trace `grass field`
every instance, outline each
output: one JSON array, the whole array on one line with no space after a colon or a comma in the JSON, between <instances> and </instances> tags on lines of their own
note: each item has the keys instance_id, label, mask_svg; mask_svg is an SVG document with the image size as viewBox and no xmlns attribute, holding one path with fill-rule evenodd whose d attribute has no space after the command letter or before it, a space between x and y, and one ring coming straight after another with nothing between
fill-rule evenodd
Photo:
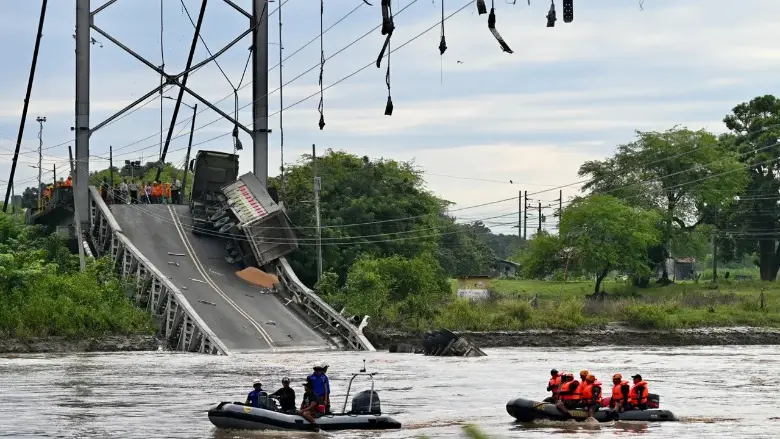
<instances>
[{"instance_id":1,"label":"grass field","mask_svg":"<svg viewBox=\"0 0 780 439\"><path fill-rule=\"evenodd\" d=\"M739 326L780 327L780 282L721 280L716 284L708 282L679 282L665 286L654 284L648 288L636 288L628 282L613 279L605 281L603 290L608 294L605 300L588 300L585 296L593 292L594 281L575 281L565 282L530 280L505 280L493 279L490 286L492 293L491 299L483 302L473 302L463 299L454 300L439 317L436 324L455 330L482 330L561 329L598 328L616 322L643 329L664 329ZM457 291L457 282L453 281L453 290Z\"/></svg>"}]
</instances>

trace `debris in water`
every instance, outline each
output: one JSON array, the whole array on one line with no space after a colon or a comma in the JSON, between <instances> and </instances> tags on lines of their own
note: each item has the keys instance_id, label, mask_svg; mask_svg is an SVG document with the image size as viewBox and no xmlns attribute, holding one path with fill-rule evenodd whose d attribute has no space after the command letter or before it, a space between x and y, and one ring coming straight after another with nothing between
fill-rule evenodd
<instances>
[{"instance_id":1,"label":"debris in water","mask_svg":"<svg viewBox=\"0 0 780 439\"><path fill-rule=\"evenodd\" d=\"M293 336L291 334L287 334L287 336L291 339L293 339Z\"/></svg>"},{"instance_id":2,"label":"debris in water","mask_svg":"<svg viewBox=\"0 0 780 439\"><path fill-rule=\"evenodd\" d=\"M186 256L186 254L182 253L180 253L168 252L168 255L173 256Z\"/></svg>"},{"instance_id":3,"label":"debris in water","mask_svg":"<svg viewBox=\"0 0 780 439\"><path fill-rule=\"evenodd\" d=\"M268 320L270 321L264 322L269 325L274 325L275 327L276 323L276 322L272 320Z\"/></svg>"},{"instance_id":4,"label":"debris in water","mask_svg":"<svg viewBox=\"0 0 780 439\"><path fill-rule=\"evenodd\" d=\"M211 302L200 299L199 298L198 302L209 305L216 306L216 303Z\"/></svg>"},{"instance_id":5,"label":"debris in water","mask_svg":"<svg viewBox=\"0 0 780 439\"><path fill-rule=\"evenodd\" d=\"M221 276L224 276L224 274L217 272L212 269L209 269L208 271L213 274Z\"/></svg>"},{"instance_id":6,"label":"debris in water","mask_svg":"<svg viewBox=\"0 0 780 439\"><path fill-rule=\"evenodd\" d=\"M177 262L173 261L167 261L168 265L180 266L181 265Z\"/></svg>"},{"instance_id":7,"label":"debris in water","mask_svg":"<svg viewBox=\"0 0 780 439\"><path fill-rule=\"evenodd\" d=\"M205 281L197 279L191 278L190 279L190 280L201 283L206 283Z\"/></svg>"}]
</instances>

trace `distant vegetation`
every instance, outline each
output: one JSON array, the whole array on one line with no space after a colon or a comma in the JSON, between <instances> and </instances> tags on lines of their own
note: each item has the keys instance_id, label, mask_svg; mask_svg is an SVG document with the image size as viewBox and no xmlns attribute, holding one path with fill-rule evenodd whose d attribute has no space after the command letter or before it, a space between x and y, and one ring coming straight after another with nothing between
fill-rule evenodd
<instances>
[{"instance_id":1,"label":"distant vegetation","mask_svg":"<svg viewBox=\"0 0 780 439\"><path fill-rule=\"evenodd\" d=\"M89 336L136 334L148 334L156 332L149 317L144 311L134 307L124 295L125 285L113 275L111 262L104 260L92 261L84 272L79 271L78 257L71 254L61 237L41 228L21 224L19 218L0 213L0 337L64 336L77 338Z\"/></svg>"}]
</instances>

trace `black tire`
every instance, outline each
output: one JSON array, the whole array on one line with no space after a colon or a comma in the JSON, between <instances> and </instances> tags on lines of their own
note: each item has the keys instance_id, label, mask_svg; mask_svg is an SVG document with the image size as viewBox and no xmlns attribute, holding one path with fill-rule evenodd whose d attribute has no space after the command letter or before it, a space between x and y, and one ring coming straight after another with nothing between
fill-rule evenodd
<instances>
[{"instance_id":1,"label":"black tire","mask_svg":"<svg viewBox=\"0 0 780 439\"><path fill-rule=\"evenodd\" d=\"M214 223L214 228L217 229L221 228L222 226L226 224L230 221L230 217L228 216L224 216L215 222Z\"/></svg>"},{"instance_id":2,"label":"black tire","mask_svg":"<svg viewBox=\"0 0 780 439\"><path fill-rule=\"evenodd\" d=\"M227 234L229 232L235 227L235 223L231 222L225 224L219 228L219 233L223 233Z\"/></svg>"},{"instance_id":3,"label":"black tire","mask_svg":"<svg viewBox=\"0 0 780 439\"><path fill-rule=\"evenodd\" d=\"M225 209L221 209L216 212L208 219L212 221L213 222L220 220L219 219L223 217L227 214L227 210Z\"/></svg>"}]
</instances>

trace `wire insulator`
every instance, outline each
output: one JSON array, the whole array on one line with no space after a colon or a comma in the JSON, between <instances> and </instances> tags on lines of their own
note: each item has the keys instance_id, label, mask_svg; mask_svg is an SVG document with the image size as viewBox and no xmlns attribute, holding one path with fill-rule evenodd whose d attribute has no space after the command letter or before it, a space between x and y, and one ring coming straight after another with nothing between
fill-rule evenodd
<instances>
[{"instance_id":1,"label":"wire insulator","mask_svg":"<svg viewBox=\"0 0 780 439\"><path fill-rule=\"evenodd\" d=\"M556 26L555 25L555 23L557 19L556 14L554 0L551 0L551 5L548 13L546 17L547 19L547 26L548 28Z\"/></svg>"},{"instance_id":2,"label":"wire insulator","mask_svg":"<svg viewBox=\"0 0 780 439\"><path fill-rule=\"evenodd\" d=\"M563 21L566 23L570 23L572 22L574 18L573 11L573 0L563 0Z\"/></svg>"},{"instance_id":3,"label":"wire insulator","mask_svg":"<svg viewBox=\"0 0 780 439\"><path fill-rule=\"evenodd\" d=\"M486 5L485 0L477 0L476 3L477 7L478 15L481 15L487 13L487 9Z\"/></svg>"}]
</instances>

